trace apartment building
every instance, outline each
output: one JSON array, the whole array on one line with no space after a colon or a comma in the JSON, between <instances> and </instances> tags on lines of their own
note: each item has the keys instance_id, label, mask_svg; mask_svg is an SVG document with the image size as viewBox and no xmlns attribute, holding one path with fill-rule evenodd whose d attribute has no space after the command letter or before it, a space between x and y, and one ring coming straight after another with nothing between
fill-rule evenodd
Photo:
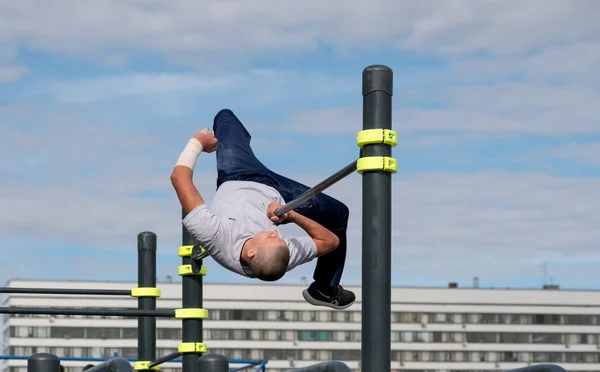
<instances>
[{"instance_id":1,"label":"apartment building","mask_svg":"<svg viewBox=\"0 0 600 372\"><path fill-rule=\"evenodd\" d=\"M559 364L571 372L600 371L600 291L584 291L564 290L552 286L542 289L505 289L459 288L451 285L447 288L413 288L397 287L392 289L392 370L416 372L459 372L502 371L532 364L547 363ZM357 293L357 304L342 312L308 305L301 296L303 285L284 285L260 283L255 285L239 284L204 284L204 307L209 310L209 319L204 322L204 340L211 352L221 353L232 359L268 360L268 372L282 372L327 360L342 360L355 370L360 372L361 344L361 288L350 288ZM38 352L50 352L62 357L106 358L115 355L130 358L137 357L137 322L136 318L27 315L3 315L4 346L4 355L26 356ZM124 297L25 295L4 295L4 306L94 308L136 308L136 299ZM136 287L136 283L11 280L7 285L13 287L130 289ZM181 339L181 321L158 318L157 323L157 357L176 351ZM157 308L179 308L181 304L181 283L159 283L162 293ZM26 360L10 360L5 362L5 372L25 372ZM66 372L78 372L89 362L65 361ZM161 370L168 372L180 371L180 363L166 363Z\"/></svg>"}]
</instances>

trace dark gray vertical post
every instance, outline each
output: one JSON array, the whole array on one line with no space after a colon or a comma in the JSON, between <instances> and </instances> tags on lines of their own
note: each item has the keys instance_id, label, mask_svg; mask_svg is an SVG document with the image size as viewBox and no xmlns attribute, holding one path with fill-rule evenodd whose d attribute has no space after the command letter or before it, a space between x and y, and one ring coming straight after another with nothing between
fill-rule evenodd
<instances>
[{"instance_id":1,"label":"dark gray vertical post","mask_svg":"<svg viewBox=\"0 0 600 372\"><path fill-rule=\"evenodd\" d=\"M27 363L27 372L60 372L60 362L59 358L55 355L47 353L37 353L29 357Z\"/></svg>"},{"instance_id":2,"label":"dark gray vertical post","mask_svg":"<svg viewBox=\"0 0 600 372\"><path fill-rule=\"evenodd\" d=\"M182 278L182 308L203 308L203 279L202 275L184 275ZM201 343L203 338L203 328L202 319L182 319L182 343ZM198 365L198 359L202 353L186 353L182 355L182 366L183 372L199 372ZM184 226L182 229L182 245L186 246L195 244L194 238L189 233ZM192 265L192 256L186 256L182 258L182 265ZM185 217L186 213L182 211L182 217ZM201 266L202 262L196 263Z\"/></svg>"},{"instance_id":3,"label":"dark gray vertical post","mask_svg":"<svg viewBox=\"0 0 600 372\"><path fill-rule=\"evenodd\" d=\"M143 288L156 288L156 272L157 274L156 261L157 235L151 232L141 232L138 236L138 287ZM138 361L154 361L156 358L156 318L139 316L138 319ZM156 310L156 298L151 296L142 296L138 298L138 308L141 310Z\"/></svg>"},{"instance_id":4,"label":"dark gray vertical post","mask_svg":"<svg viewBox=\"0 0 600 372\"><path fill-rule=\"evenodd\" d=\"M225 356L217 354L204 354L198 361L198 367L201 372L229 372L229 360Z\"/></svg>"},{"instance_id":5,"label":"dark gray vertical post","mask_svg":"<svg viewBox=\"0 0 600 372\"><path fill-rule=\"evenodd\" d=\"M391 173L383 171L369 171L363 173L362 260L362 371L371 372L389 372L391 367L391 207ZM375 65L363 69L363 129L391 129L392 115L393 74L391 69L385 66ZM391 157L391 146L382 143L365 145L362 150L361 157L374 156L382 156Z\"/></svg>"}]
</instances>

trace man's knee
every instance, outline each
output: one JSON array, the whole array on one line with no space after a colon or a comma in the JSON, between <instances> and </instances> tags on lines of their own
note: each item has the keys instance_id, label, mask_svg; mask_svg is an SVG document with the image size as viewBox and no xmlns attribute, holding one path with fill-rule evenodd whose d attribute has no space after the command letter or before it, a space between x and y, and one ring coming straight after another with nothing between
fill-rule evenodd
<instances>
[{"instance_id":1,"label":"man's knee","mask_svg":"<svg viewBox=\"0 0 600 372\"><path fill-rule=\"evenodd\" d=\"M213 122L213 131L216 134L220 127L226 126L230 129L234 130L242 130L247 137L249 134L244 126L236 115L229 109L221 109L215 116Z\"/></svg>"},{"instance_id":2,"label":"man's knee","mask_svg":"<svg viewBox=\"0 0 600 372\"><path fill-rule=\"evenodd\" d=\"M336 224L338 229L346 230L349 218L349 209L346 204L336 199L332 198L333 208L335 209L336 219Z\"/></svg>"},{"instance_id":3,"label":"man's knee","mask_svg":"<svg viewBox=\"0 0 600 372\"><path fill-rule=\"evenodd\" d=\"M338 201L338 208L340 212L339 212L341 216L340 218L347 222L349 218L349 209L346 204L340 201Z\"/></svg>"}]
</instances>

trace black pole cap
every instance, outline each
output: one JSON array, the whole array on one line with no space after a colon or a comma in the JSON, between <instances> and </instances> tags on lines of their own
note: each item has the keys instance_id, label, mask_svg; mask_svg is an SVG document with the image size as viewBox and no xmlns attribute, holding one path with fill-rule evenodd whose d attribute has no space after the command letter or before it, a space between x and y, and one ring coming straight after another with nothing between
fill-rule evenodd
<instances>
[{"instance_id":1,"label":"black pole cap","mask_svg":"<svg viewBox=\"0 0 600 372\"><path fill-rule=\"evenodd\" d=\"M27 372L60 372L60 359L56 355L48 353L37 353L32 355L28 358L27 367Z\"/></svg>"},{"instance_id":2,"label":"black pole cap","mask_svg":"<svg viewBox=\"0 0 600 372\"><path fill-rule=\"evenodd\" d=\"M393 71L389 67L382 65L373 65L366 67L363 71L363 83L362 94L365 96L376 91L382 91L390 95L393 95Z\"/></svg>"},{"instance_id":3,"label":"black pole cap","mask_svg":"<svg viewBox=\"0 0 600 372\"><path fill-rule=\"evenodd\" d=\"M200 371L205 372L229 372L229 360L225 356L218 354L205 354L198 359L198 367Z\"/></svg>"},{"instance_id":4,"label":"black pole cap","mask_svg":"<svg viewBox=\"0 0 600 372\"><path fill-rule=\"evenodd\" d=\"M138 251L143 250L145 250L156 251L157 247L157 236L155 233L151 232L142 232L138 234Z\"/></svg>"}]
</instances>

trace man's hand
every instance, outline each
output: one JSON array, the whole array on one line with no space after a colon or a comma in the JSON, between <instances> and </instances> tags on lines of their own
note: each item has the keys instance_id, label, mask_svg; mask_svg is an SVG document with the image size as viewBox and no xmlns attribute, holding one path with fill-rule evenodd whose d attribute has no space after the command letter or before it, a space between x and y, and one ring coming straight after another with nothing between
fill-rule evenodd
<instances>
[{"instance_id":1,"label":"man's hand","mask_svg":"<svg viewBox=\"0 0 600 372\"><path fill-rule=\"evenodd\" d=\"M280 216L279 217L275 215L275 211L280 208L284 206L283 205L277 202L274 201L269 204L267 211L267 215L272 222L278 223L282 222L287 219L289 218L289 212L285 213L284 215Z\"/></svg>"},{"instance_id":2,"label":"man's hand","mask_svg":"<svg viewBox=\"0 0 600 372\"><path fill-rule=\"evenodd\" d=\"M203 152L210 153L214 152L216 149L218 141L212 132L208 129L204 129L198 133L193 137L200 142L203 148Z\"/></svg>"}]
</instances>

